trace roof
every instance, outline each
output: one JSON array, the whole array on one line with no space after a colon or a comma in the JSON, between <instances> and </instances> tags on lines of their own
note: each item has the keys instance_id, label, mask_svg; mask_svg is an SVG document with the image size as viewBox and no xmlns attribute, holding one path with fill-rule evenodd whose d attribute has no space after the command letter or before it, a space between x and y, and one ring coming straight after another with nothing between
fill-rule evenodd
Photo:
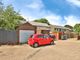
<instances>
[{"instance_id":1,"label":"roof","mask_svg":"<svg viewBox=\"0 0 80 60\"><path fill-rule=\"evenodd\" d=\"M21 21L21 24L28 23L29 23L34 26L38 26L45 27L50 27L48 24L44 23L37 22L29 21L30 22L26 21Z\"/></svg>"},{"instance_id":2,"label":"roof","mask_svg":"<svg viewBox=\"0 0 80 60\"><path fill-rule=\"evenodd\" d=\"M63 26L54 25L50 25L56 28L66 29L70 30L72 30Z\"/></svg>"},{"instance_id":3,"label":"roof","mask_svg":"<svg viewBox=\"0 0 80 60\"><path fill-rule=\"evenodd\" d=\"M36 26L48 27L49 27L49 25L45 23L33 22L29 22L31 25Z\"/></svg>"}]
</instances>

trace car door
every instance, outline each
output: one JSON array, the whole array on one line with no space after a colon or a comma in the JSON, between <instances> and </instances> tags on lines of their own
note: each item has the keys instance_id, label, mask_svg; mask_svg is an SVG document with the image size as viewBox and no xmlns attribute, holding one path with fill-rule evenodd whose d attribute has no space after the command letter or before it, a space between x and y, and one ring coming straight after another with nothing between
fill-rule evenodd
<instances>
[{"instance_id":1,"label":"car door","mask_svg":"<svg viewBox=\"0 0 80 60\"><path fill-rule=\"evenodd\" d=\"M50 40L49 35L44 35L44 44L49 44L50 42Z\"/></svg>"},{"instance_id":2,"label":"car door","mask_svg":"<svg viewBox=\"0 0 80 60\"><path fill-rule=\"evenodd\" d=\"M43 45L44 43L44 35L39 35L37 36L39 45Z\"/></svg>"}]
</instances>

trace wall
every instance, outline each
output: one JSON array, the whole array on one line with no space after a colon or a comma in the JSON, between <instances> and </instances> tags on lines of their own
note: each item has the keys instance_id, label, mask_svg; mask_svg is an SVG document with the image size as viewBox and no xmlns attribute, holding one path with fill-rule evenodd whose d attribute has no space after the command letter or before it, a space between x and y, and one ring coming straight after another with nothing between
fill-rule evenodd
<instances>
[{"instance_id":1,"label":"wall","mask_svg":"<svg viewBox=\"0 0 80 60\"><path fill-rule=\"evenodd\" d=\"M46 34L48 30L49 31L50 31L50 27L37 27L36 32L37 34L41 34L43 30L44 31L45 31Z\"/></svg>"},{"instance_id":2,"label":"wall","mask_svg":"<svg viewBox=\"0 0 80 60\"><path fill-rule=\"evenodd\" d=\"M35 27L28 23L26 23L21 25L15 30L35 30Z\"/></svg>"}]
</instances>

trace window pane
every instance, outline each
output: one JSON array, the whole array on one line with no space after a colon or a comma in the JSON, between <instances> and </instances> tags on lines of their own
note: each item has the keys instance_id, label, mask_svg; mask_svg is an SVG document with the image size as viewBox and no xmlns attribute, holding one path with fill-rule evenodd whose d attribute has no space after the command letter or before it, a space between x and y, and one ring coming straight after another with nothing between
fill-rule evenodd
<instances>
[{"instance_id":1,"label":"window pane","mask_svg":"<svg viewBox=\"0 0 80 60\"><path fill-rule=\"evenodd\" d=\"M44 35L38 35L38 38L44 38Z\"/></svg>"},{"instance_id":2,"label":"window pane","mask_svg":"<svg viewBox=\"0 0 80 60\"><path fill-rule=\"evenodd\" d=\"M49 36L48 35L44 35L44 38L49 38Z\"/></svg>"}]
</instances>

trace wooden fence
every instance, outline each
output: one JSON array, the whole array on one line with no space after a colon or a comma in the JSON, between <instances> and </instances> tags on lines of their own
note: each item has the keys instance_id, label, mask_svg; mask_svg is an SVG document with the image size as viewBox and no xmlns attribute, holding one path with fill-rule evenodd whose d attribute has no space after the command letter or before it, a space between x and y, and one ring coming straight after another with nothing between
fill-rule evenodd
<instances>
[{"instance_id":1,"label":"wooden fence","mask_svg":"<svg viewBox=\"0 0 80 60\"><path fill-rule=\"evenodd\" d=\"M2 29L0 29L0 44L15 44L19 41L17 39L17 35L16 31L10 30L10 31Z\"/></svg>"}]
</instances>

